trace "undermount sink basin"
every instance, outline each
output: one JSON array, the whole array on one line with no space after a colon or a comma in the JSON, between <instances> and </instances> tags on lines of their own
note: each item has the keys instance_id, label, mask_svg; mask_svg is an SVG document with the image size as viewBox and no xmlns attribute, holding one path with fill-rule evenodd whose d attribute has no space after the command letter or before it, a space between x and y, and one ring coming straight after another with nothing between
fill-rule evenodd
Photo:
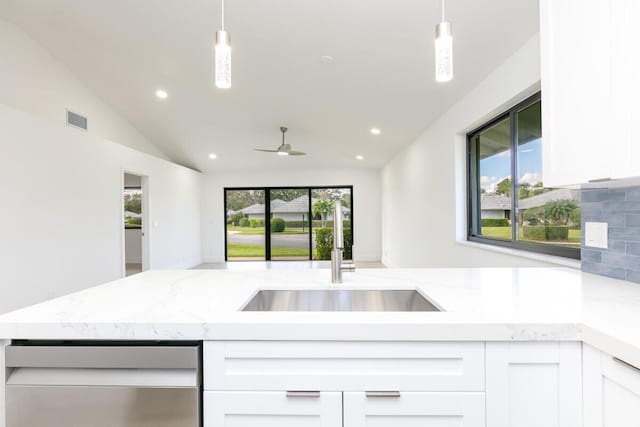
<instances>
[{"instance_id":1,"label":"undermount sink basin","mask_svg":"<svg viewBox=\"0 0 640 427\"><path fill-rule=\"evenodd\" d=\"M416 290L364 290L342 289L320 289L318 290L260 290L253 297L242 309L242 311L294 311L319 312L323 311L330 312L407 312L442 311Z\"/></svg>"}]
</instances>

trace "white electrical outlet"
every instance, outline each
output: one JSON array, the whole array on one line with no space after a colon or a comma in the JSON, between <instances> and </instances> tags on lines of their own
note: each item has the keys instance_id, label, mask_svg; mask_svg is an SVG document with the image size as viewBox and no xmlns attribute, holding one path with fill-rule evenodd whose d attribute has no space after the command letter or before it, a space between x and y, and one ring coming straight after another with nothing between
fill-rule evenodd
<instances>
[{"instance_id":1,"label":"white electrical outlet","mask_svg":"<svg viewBox=\"0 0 640 427\"><path fill-rule=\"evenodd\" d=\"M585 222L585 246L590 247L601 248L608 249L608 223L598 222Z\"/></svg>"}]
</instances>

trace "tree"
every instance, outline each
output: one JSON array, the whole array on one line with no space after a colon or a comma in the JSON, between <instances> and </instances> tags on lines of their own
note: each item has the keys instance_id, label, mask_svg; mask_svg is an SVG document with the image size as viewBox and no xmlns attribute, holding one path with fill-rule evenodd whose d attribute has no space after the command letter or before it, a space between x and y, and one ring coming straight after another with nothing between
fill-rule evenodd
<instances>
[{"instance_id":1,"label":"tree","mask_svg":"<svg viewBox=\"0 0 640 427\"><path fill-rule=\"evenodd\" d=\"M531 197L532 193L531 185L530 184L525 182L518 185L518 195L519 199L524 199L530 197Z\"/></svg>"},{"instance_id":2,"label":"tree","mask_svg":"<svg viewBox=\"0 0 640 427\"><path fill-rule=\"evenodd\" d=\"M569 199L564 199L562 200L558 200L547 202L542 208L542 214L546 222L556 225L567 225L571 217L573 211L579 207L576 201Z\"/></svg>"},{"instance_id":3,"label":"tree","mask_svg":"<svg viewBox=\"0 0 640 427\"><path fill-rule=\"evenodd\" d=\"M495 193L498 195L503 195L508 197L510 196L511 188L511 182L510 178L504 178L504 179L497 183Z\"/></svg>"},{"instance_id":4,"label":"tree","mask_svg":"<svg viewBox=\"0 0 640 427\"><path fill-rule=\"evenodd\" d=\"M332 211L334 206L334 202L327 200L317 200L314 204L313 209L313 213L314 217L316 216L320 216L322 221L322 228L326 228L326 221L328 213Z\"/></svg>"},{"instance_id":5,"label":"tree","mask_svg":"<svg viewBox=\"0 0 640 427\"><path fill-rule=\"evenodd\" d=\"M139 191L134 193L124 193L124 207L125 211L133 212L139 214L142 212L142 208L141 204L142 202L141 197L142 195Z\"/></svg>"}]
</instances>

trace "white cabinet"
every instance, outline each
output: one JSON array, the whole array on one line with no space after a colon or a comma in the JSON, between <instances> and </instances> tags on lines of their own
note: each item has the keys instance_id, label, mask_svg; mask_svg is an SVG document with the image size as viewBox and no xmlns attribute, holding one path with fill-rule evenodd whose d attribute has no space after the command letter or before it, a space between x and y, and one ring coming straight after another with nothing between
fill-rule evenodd
<instances>
[{"instance_id":1,"label":"white cabinet","mask_svg":"<svg viewBox=\"0 0 640 427\"><path fill-rule=\"evenodd\" d=\"M640 422L639 410L640 406L640 370L624 362L598 350L585 345L584 352L584 427L637 427Z\"/></svg>"},{"instance_id":2,"label":"white cabinet","mask_svg":"<svg viewBox=\"0 0 640 427\"><path fill-rule=\"evenodd\" d=\"M204 391L204 427L342 427L342 392L305 393L267 392L230 392Z\"/></svg>"},{"instance_id":3,"label":"white cabinet","mask_svg":"<svg viewBox=\"0 0 640 427\"><path fill-rule=\"evenodd\" d=\"M498 342L486 344L486 391L487 425L491 427L580 427L582 423L582 383L581 342Z\"/></svg>"},{"instance_id":4,"label":"white cabinet","mask_svg":"<svg viewBox=\"0 0 640 427\"><path fill-rule=\"evenodd\" d=\"M344 427L442 427L446 426L469 427L485 427L485 404L484 393L446 393L424 392L409 392L370 394L363 392L344 392Z\"/></svg>"},{"instance_id":5,"label":"white cabinet","mask_svg":"<svg viewBox=\"0 0 640 427\"><path fill-rule=\"evenodd\" d=\"M212 341L204 344L204 389L215 390L321 390L331 391L394 390L417 391L484 391L484 342L409 342L403 341L387 342L305 341Z\"/></svg>"},{"instance_id":6,"label":"white cabinet","mask_svg":"<svg viewBox=\"0 0 640 427\"><path fill-rule=\"evenodd\" d=\"M638 0L541 0L541 50L543 153L543 170L545 187L561 186L585 183L595 179L640 176L640 163L631 156L639 153L632 135L637 100L640 95L638 68L640 61L639 31L637 23L640 18L640 6Z\"/></svg>"}]
</instances>

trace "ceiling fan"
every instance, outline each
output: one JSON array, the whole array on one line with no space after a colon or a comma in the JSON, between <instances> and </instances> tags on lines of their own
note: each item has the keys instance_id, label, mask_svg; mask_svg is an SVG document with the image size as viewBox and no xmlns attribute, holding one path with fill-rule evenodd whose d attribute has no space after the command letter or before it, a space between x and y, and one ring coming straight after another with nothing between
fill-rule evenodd
<instances>
[{"instance_id":1,"label":"ceiling fan","mask_svg":"<svg viewBox=\"0 0 640 427\"><path fill-rule=\"evenodd\" d=\"M289 128L284 127L280 127L280 131L282 132L282 143L277 149L273 150L265 149L260 149L256 148L253 150L258 151L272 153L276 153L277 155L286 156L297 156L306 155L306 153L298 151L293 151L290 144L285 144L285 134Z\"/></svg>"}]
</instances>

